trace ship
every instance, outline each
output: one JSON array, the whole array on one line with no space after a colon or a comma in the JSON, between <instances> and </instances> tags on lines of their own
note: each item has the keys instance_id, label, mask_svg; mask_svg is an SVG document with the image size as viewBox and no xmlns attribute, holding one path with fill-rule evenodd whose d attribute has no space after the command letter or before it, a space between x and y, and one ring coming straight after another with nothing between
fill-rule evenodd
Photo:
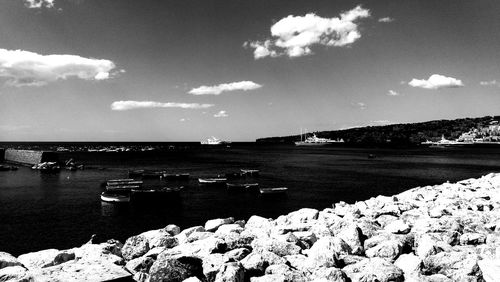
<instances>
[{"instance_id":1,"label":"ship","mask_svg":"<svg viewBox=\"0 0 500 282\"><path fill-rule=\"evenodd\" d=\"M313 135L308 137L303 140L303 135L301 132L301 139L300 141L296 141L295 144L297 146L316 146L327 145L331 144L344 143L343 139L332 140L332 139L325 138L321 138L317 137L314 133ZM306 134L304 134L305 138Z\"/></svg>"},{"instance_id":2,"label":"ship","mask_svg":"<svg viewBox=\"0 0 500 282\"><path fill-rule=\"evenodd\" d=\"M207 140L201 142L202 145L226 145L232 143L229 141L227 141L219 139L213 136L212 137L207 139Z\"/></svg>"},{"instance_id":3,"label":"ship","mask_svg":"<svg viewBox=\"0 0 500 282\"><path fill-rule=\"evenodd\" d=\"M477 128L472 129L469 131L461 134L458 138L454 140L450 140L446 139L443 134L440 141L426 141L421 143L421 145L428 145L431 147L460 147L465 146L469 147L472 146L476 147L489 146L500 146L500 126L497 121L491 121L489 125Z\"/></svg>"}]
</instances>

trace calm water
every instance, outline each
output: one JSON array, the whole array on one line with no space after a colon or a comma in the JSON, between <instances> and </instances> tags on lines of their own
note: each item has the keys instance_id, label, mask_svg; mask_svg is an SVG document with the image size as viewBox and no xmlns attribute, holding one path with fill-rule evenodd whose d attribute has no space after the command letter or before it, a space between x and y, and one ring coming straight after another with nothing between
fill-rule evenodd
<instances>
[{"instance_id":1,"label":"calm water","mask_svg":"<svg viewBox=\"0 0 500 282\"><path fill-rule=\"evenodd\" d=\"M121 240L144 231L163 227L171 223L184 227L203 225L205 221L212 218L233 216L237 219L245 219L254 214L274 218L280 215L304 207L323 209L338 201L353 202L381 194L391 195L412 187L458 180L500 171L500 148L404 149L371 149L324 147L311 148L288 146L261 146L246 144L233 144L231 148L193 148L180 151L113 153L61 153L60 160L72 158L89 166L98 166L106 169L90 169L72 172L64 170L57 174L43 174L24 167L16 171L0 172L0 249L15 255L48 248L64 249L80 245L88 241L92 234L97 234L98 241L113 238ZM146 204L133 203L122 205L101 203L99 196L103 188L99 185L106 179L127 177L127 169L166 169L172 172L190 172L192 179L181 194L181 198L177 200ZM289 188L288 196L276 199L267 199L256 194L228 192L225 188L211 188L199 186L196 181L197 176L208 176L237 170L241 168L252 168L261 170L260 178L255 179L262 187L285 186ZM368 154L375 154L377 158L367 159Z\"/></svg>"}]
</instances>

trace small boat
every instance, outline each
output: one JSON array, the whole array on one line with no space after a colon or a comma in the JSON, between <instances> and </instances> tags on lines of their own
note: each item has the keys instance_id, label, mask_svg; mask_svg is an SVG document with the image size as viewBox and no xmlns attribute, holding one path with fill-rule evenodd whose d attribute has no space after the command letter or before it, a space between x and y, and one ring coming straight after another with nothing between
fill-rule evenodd
<instances>
[{"instance_id":1,"label":"small boat","mask_svg":"<svg viewBox=\"0 0 500 282\"><path fill-rule=\"evenodd\" d=\"M164 173L163 176L166 180L177 181L185 181L189 180L189 178L190 174L188 173L172 174L168 173Z\"/></svg>"},{"instance_id":2,"label":"small boat","mask_svg":"<svg viewBox=\"0 0 500 282\"><path fill-rule=\"evenodd\" d=\"M113 192L121 191L123 192L130 191L133 189L138 189L142 186L138 185L115 185L109 186L110 185L106 186L106 191L115 191Z\"/></svg>"},{"instance_id":3,"label":"small boat","mask_svg":"<svg viewBox=\"0 0 500 282\"><path fill-rule=\"evenodd\" d=\"M222 183L220 184L226 183L227 179L228 178L199 178L198 180L200 184L211 184Z\"/></svg>"},{"instance_id":4,"label":"small boat","mask_svg":"<svg viewBox=\"0 0 500 282\"><path fill-rule=\"evenodd\" d=\"M131 185L142 185L143 183L143 181L137 180L134 180L130 181L108 181L107 184L109 186L114 186Z\"/></svg>"},{"instance_id":5,"label":"small boat","mask_svg":"<svg viewBox=\"0 0 500 282\"><path fill-rule=\"evenodd\" d=\"M240 172L241 170L241 175L246 176L258 176L259 174L259 170L253 169L241 169Z\"/></svg>"},{"instance_id":6,"label":"small boat","mask_svg":"<svg viewBox=\"0 0 500 282\"><path fill-rule=\"evenodd\" d=\"M127 179L114 179L106 181L109 183L112 182L127 182L134 181L134 179L129 178Z\"/></svg>"},{"instance_id":7,"label":"small boat","mask_svg":"<svg viewBox=\"0 0 500 282\"><path fill-rule=\"evenodd\" d=\"M130 202L130 197L126 195L115 194L104 192L100 195L102 201L106 202L121 203L125 203Z\"/></svg>"},{"instance_id":8,"label":"small boat","mask_svg":"<svg viewBox=\"0 0 500 282\"><path fill-rule=\"evenodd\" d=\"M183 185L179 187L164 187L160 189L131 189L132 195L139 195L137 194L146 195L161 195L177 193L184 189Z\"/></svg>"},{"instance_id":9,"label":"small boat","mask_svg":"<svg viewBox=\"0 0 500 282\"><path fill-rule=\"evenodd\" d=\"M258 188L259 184L257 183L226 183L226 187L231 190L238 190L242 189L243 190L250 190Z\"/></svg>"},{"instance_id":10,"label":"small boat","mask_svg":"<svg viewBox=\"0 0 500 282\"><path fill-rule=\"evenodd\" d=\"M276 188L260 188L260 190L259 190L261 195L269 195L284 194L287 192L288 188L284 187L280 187Z\"/></svg>"}]
</instances>

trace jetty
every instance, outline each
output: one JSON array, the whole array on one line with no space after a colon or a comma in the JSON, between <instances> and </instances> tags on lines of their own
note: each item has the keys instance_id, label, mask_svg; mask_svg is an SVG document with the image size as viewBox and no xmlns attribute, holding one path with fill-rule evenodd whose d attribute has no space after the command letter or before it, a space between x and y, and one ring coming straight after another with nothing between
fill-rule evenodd
<instances>
[{"instance_id":1,"label":"jetty","mask_svg":"<svg viewBox=\"0 0 500 282\"><path fill-rule=\"evenodd\" d=\"M0 150L0 159L6 162L11 163L28 166L31 166L46 162L57 162L59 161L57 153L52 151L27 150L10 149Z\"/></svg>"},{"instance_id":2,"label":"jetty","mask_svg":"<svg viewBox=\"0 0 500 282\"><path fill-rule=\"evenodd\" d=\"M304 208L272 219L255 215L246 220L236 220L232 217L212 219L202 225L183 229L171 224L159 229L147 231L129 238L123 243L113 239L98 245L90 241L82 246L65 250L51 249L15 256L0 252L0 277L9 277L5 281L136 281L248 281L252 282L275 281L460 281L498 281L500 266L500 173L492 173L479 178L414 188L396 195L379 196L349 204L341 201L323 210Z\"/></svg>"}]
</instances>

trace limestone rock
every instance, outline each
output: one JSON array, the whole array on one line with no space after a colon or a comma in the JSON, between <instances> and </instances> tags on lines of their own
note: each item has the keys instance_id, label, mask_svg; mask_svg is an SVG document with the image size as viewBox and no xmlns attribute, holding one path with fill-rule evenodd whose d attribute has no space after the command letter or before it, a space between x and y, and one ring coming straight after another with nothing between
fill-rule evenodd
<instances>
[{"instance_id":1,"label":"limestone rock","mask_svg":"<svg viewBox=\"0 0 500 282\"><path fill-rule=\"evenodd\" d=\"M4 252L0 252L0 269L4 268L5 267L22 265L15 257L8 253Z\"/></svg>"},{"instance_id":2,"label":"limestone rock","mask_svg":"<svg viewBox=\"0 0 500 282\"><path fill-rule=\"evenodd\" d=\"M126 263L125 267L130 273L134 274L138 272L142 272L147 273L154 262L154 259L150 257L146 256L141 256L143 257L136 258L131 260Z\"/></svg>"},{"instance_id":3,"label":"limestone rock","mask_svg":"<svg viewBox=\"0 0 500 282\"><path fill-rule=\"evenodd\" d=\"M498 279L500 271L500 259L495 259L497 260L482 260L478 262L479 267L480 267L483 277L486 282L493 282L498 281Z\"/></svg>"},{"instance_id":4,"label":"limestone rock","mask_svg":"<svg viewBox=\"0 0 500 282\"><path fill-rule=\"evenodd\" d=\"M396 234L406 234L411 230L410 226L403 221L401 220L397 220L388 224L384 229L388 232Z\"/></svg>"},{"instance_id":5,"label":"limestone rock","mask_svg":"<svg viewBox=\"0 0 500 282\"><path fill-rule=\"evenodd\" d=\"M423 266L424 264L423 272L426 274L442 274L456 281L468 280L482 277L481 271L478 265L478 257L475 253L461 252L442 252L428 257L423 260Z\"/></svg>"},{"instance_id":6,"label":"limestone rock","mask_svg":"<svg viewBox=\"0 0 500 282\"><path fill-rule=\"evenodd\" d=\"M413 254L402 254L394 263L394 265L400 268L404 273L405 277L409 277L413 276L415 277L419 276L422 268L422 259L421 259L417 256Z\"/></svg>"},{"instance_id":7,"label":"limestone rock","mask_svg":"<svg viewBox=\"0 0 500 282\"><path fill-rule=\"evenodd\" d=\"M366 256L370 258L377 257L389 260L390 261L394 261L402 252L403 247L400 241L394 240L390 240L388 241L384 241L377 245L373 247L366 250L365 251Z\"/></svg>"},{"instance_id":8,"label":"limestone rock","mask_svg":"<svg viewBox=\"0 0 500 282\"><path fill-rule=\"evenodd\" d=\"M211 254L203 258L203 264L202 262L203 269L203 273L207 280L210 281L214 281L216 276L219 272L219 269L223 266L224 262L224 259L222 254Z\"/></svg>"},{"instance_id":9,"label":"limestone rock","mask_svg":"<svg viewBox=\"0 0 500 282\"><path fill-rule=\"evenodd\" d=\"M153 264L149 272L150 276L150 282L163 281L179 282L190 277L194 276L202 280L204 279L202 261L200 258L189 256L164 256L160 255L157 260Z\"/></svg>"},{"instance_id":10,"label":"limestone rock","mask_svg":"<svg viewBox=\"0 0 500 282\"><path fill-rule=\"evenodd\" d=\"M341 231L336 235L340 238L350 247L352 255L353 254L361 254L365 251L364 250L362 242L362 236L361 230L358 226L354 224L351 224L341 229Z\"/></svg>"},{"instance_id":11,"label":"limestone rock","mask_svg":"<svg viewBox=\"0 0 500 282\"><path fill-rule=\"evenodd\" d=\"M249 254L250 254L250 250L247 248L239 248L226 252L224 255L224 261L227 262L235 262L240 261L244 258Z\"/></svg>"},{"instance_id":12,"label":"limestone rock","mask_svg":"<svg viewBox=\"0 0 500 282\"><path fill-rule=\"evenodd\" d=\"M139 257L143 255L149 251L150 247L149 248L148 238L142 235L136 235L138 236L133 236L127 239L122 249L122 254L124 259L129 260Z\"/></svg>"},{"instance_id":13,"label":"limestone rock","mask_svg":"<svg viewBox=\"0 0 500 282\"><path fill-rule=\"evenodd\" d=\"M475 245L482 244L486 242L486 236L485 234L477 233L465 233L460 236L460 244L463 245Z\"/></svg>"},{"instance_id":14,"label":"limestone rock","mask_svg":"<svg viewBox=\"0 0 500 282\"><path fill-rule=\"evenodd\" d=\"M226 263L223 265L215 278L215 282L244 282L245 275L243 266L239 263L233 262L229 262L231 263Z\"/></svg>"},{"instance_id":15,"label":"limestone rock","mask_svg":"<svg viewBox=\"0 0 500 282\"><path fill-rule=\"evenodd\" d=\"M30 282L35 281L32 279L34 279L30 272L23 267L18 265L13 265L15 266L9 266L1 268L0 269L0 281L5 282Z\"/></svg>"},{"instance_id":16,"label":"limestone rock","mask_svg":"<svg viewBox=\"0 0 500 282\"><path fill-rule=\"evenodd\" d=\"M347 282L348 280L347 275L341 270L337 268L333 267L328 267L330 268L320 268L316 270L312 276L312 281L317 282Z\"/></svg>"},{"instance_id":17,"label":"limestone rock","mask_svg":"<svg viewBox=\"0 0 500 282\"><path fill-rule=\"evenodd\" d=\"M234 222L234 218L230 217L229 218L221 219L223 218L208 220L205 224L205 230L210 232L214 232L222 225L227 224L231 224Z\"/></svg>"},{"instance_id":18,"label":"limestone rock","mask_svg":"<svg viewBox=\"0 0 500 282\"><path fill-rule=\"evenodd\" d=\"M75 259L75 253L72 251L61 251L54 249L49 249L25 254L18 256L18 261L22 263L26 268L31 269L41 268L55 265L60 264L69 260Z\"/></svg>"},{"instance_id":19,"label":"limestone rock","mask_svg":"<svg viewBox=\"0 0 500 282\"><path fill-rule=\"evenodd\" d=\"M179 234L180 232L180 227L176 225L172 224L168 225L164 228L166 232L167 232L171 235L174 236Z\"/></svg>"},{"instance_id":20,"label":"limestone rock","mask_svg":"<svg viewBox=\"0 0 500 282\"><path fill-rule=\"evenodd\" d=\"M242 260L241 259L241 264L242 264L249 276L258 276L263 274L265 269L268 265L268 263L264 258L263 256L257 253L252 252Z\"/></svg>"},{"instance_id":21,"label":"limestone rock","mask_svg":"<svg viewBox=\"0 0 500 282\"><path fill-rule=\"evenodd\" d=\"M348 252L348 246L344 241L344 244L338 242L342 239L330 236L321 238L314 244L308 252L308 257L312 266L317 267L334 267L338 266L339 260L339 252Z\"/></svg>"},{"instance_id":22,"label":"limestone rock","mask_svg":"<svg viewBox=\"0 0 500 282\"><path fill-rule=\"evenodd\" d=\"M372 258L363 260L355 264L348 265L342 269L352 281L380 282L400 282L404 281L404 275L402 270L396 266L385 260L380 258Z\"/></svg>"}]
</instances>

